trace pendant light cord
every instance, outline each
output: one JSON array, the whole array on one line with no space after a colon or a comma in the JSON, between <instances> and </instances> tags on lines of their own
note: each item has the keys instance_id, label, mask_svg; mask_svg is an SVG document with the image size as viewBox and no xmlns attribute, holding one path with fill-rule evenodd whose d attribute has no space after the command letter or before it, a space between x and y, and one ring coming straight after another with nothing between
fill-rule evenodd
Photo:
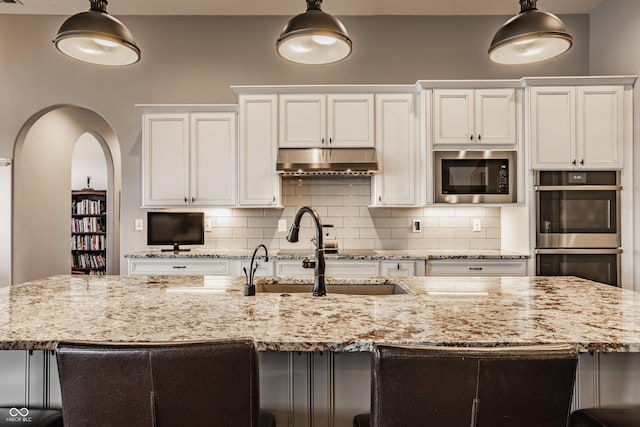
<instances>
[{"instance_id":1,"label":"pendant light cord","mask_svg":"<svg viewBox=\"0 0 640 427\"><path fill-rule=\"evenodd\" d=\"M90 0L90 10L92 11L96 11L106 13L106 9L108 2L107 0Z\"/></svg>"}]
</instances>

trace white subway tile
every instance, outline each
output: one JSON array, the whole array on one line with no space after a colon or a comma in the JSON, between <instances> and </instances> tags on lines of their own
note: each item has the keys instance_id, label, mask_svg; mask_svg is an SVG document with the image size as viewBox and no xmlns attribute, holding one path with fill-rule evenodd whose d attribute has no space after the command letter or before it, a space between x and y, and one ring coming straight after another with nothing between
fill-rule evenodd
<instances>
[{"instance_id":1,"label":"white subway tile","mask_svg":"<svg viewBox=\"0 0 640 427\"><path fill-rule=\"evenodd\" d=\"M461 228L471 228L471 223L470 218L464 217L440 217L438 223L440 227Z\"/></svg>"},{"instance_id":2,"label":"white subway tile","mask_svg":"<svg viewBox=\"0 0 640 427\"><path fill-rule=\"evenodd\" d=\"M246 228L248 221L247 217L237 216L232 217L218 217L216 220L216 228Z\"/></svg>"},{"instance_id":3,"label":"white subway tile","mask_svg":"<svg viewBox=\"0 0 640 427\"><path fill-rule=\"evenodd\" d=\"M486 216L486 207L455 207L455 216L466 217L482 217Z\"/></svg>"},{"instance_id":4,"label":"white subway tile","mask_svg":"<svg viewBox=\"0 0 640 427\"><path fill-rule=\"evenodd\" d=\"M439 240L438 249L469 249L470 245L469 240L461 239L448 239L444 240Z\"/></svg>"},{"instance_id":5,"label":"white subway tile","mask_svg":"<svg viewBox=\"0 0 640 427\"><path fill-rule=\"evenodd\" d=\"M233 238L245 239L250 238L263 238L264 234L262 228L233 228Z\"/></svg>"},{"instance_id":6,"label":"white subway tile","mask_svg":"<svg viewBox=\"0 0 640 427\"><path fill-rule=\"evenodd\" d=\"M501 243L500 239L483 239L481 240L474 240L470 241L469 249L494 249L498 250L501 249Z\"/></svg>"},{"instance_id":7,"label":"white subway tile","mask_svg":"<svg viewBox=\"0 0 640 427\"><path fill-rule=\"evenodd\" d=\"M407 243L407 249L410 250L438 249L438 245L439 241L436 239L422 239L409 240Z\"/></svg>"},{"instance_id":8,"label":"white subway tile","mask_svg":"<svg viewBox=\"0 0 640 427\"><path fill-rule=\"evenodd\" d=\"M359 217L360 212L359 207L355 207L329 206L327 216L330 217Z\"/></svg>"}]
</instances>

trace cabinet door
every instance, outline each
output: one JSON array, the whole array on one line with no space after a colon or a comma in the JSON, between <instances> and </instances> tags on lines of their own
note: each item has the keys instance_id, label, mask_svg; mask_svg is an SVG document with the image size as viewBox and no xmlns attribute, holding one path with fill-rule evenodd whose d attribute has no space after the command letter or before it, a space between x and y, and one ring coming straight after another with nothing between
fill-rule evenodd
<instances>
[{"instance_id":1,"label":"cabinet door","mask_svg":"<svg viewBox=\"0 0 640 427\"><path fill-rule=\"evenodd\" d=\"M598 87L577 87L577 137L578 141L577 150L578 166L593 168L620 169L623 165L623 122L624 118L623 109L623 88L619 86L602 86Z\"/></svg>"},{"instance_id":2,"label":"cabinet door","mask_svg":"<svg viewBox=\"0 0 640 427\"><path fill-rule=\"evenodd\" d=\"M485 90L476 90L474 102L475 118L475 142L483 144L508 144L515 145L517 141L517 121L515 89L487 89Z\"/></svg>"},{"instance_id":3,"label":"cabinet door","mask_svg":"<svg viewBox=\"0 0 640 427\"><path fill-rule=\"evenodd\" d=\"M190 201L192 205L209 206L232 206L236 204L236 113L197 113L191 114L191 188Z\"/></svg>"},{"instance_id":4,"label":"cabinet door","mask_svg":"<svg viewBox=\"0 0 640 427\"><path fill-rule=\"evenodd\" d=\"M416 167L417 153L415 137L415 125L414 98L412 94L386 94L376 96L376 132L377 150L379 158L379 170L374 179L373 204L377 206L399 206L414 205L416 201Z\"/></svg>"},{"instance_id":5,"label":"cabinet door","mask_svg":"<svg viewBox=\"0 0 640 427\"><path fill-rule=\"evenodd\" d=\"M531 149L532 169L564 169L572 167L576 163L575 100L575 87L532 87L530 91L531 113Z\"/></svg>"},{"instance_id":6,"label":"cabinet door","mask_svg":"<svg viewBox=\"0 0 640 427\"><path fill-rule=\"evenodd\" d=\"M280 147L295 148L320 147L328 143L326 132L326 95L300 94L280 95L279 100Z\"/></svg>"},{"instance_id":7,"label":"cabinet door","mask_svg":"<svg viewBox=\"0 0 640 427\"><path fill-rule=\"evenodd\" d=\"M434 144L467 144L475 141L473 124L474 118L473 102L474 90L448 89L436 89L434 93Z\"/></svg>"},{"instance_id":8,"label":"cabinet door","mask_svg":"<svg viewBox=\"0 0 640 427\"><path fill-rule=\"evenodd\" d=\"M375 147L374 106L374 94L334 94L327 96L327 131L329 146L334 147Z\"/></svg>"},{"instance_id":9,"label":"cabinet door","mask_svg":"<svg viewBox=\"0 0 640 427\"><path fill-rule=\"evenodd\" d=\"M189 189L189 114L159 113L148 113L143 115L143 206L183 206L188 203Z\"/></svg>"},{"instance_id":10,"label":"cabinet door","mask_svg":"<svg viewBox=\"0 0 640 427\"><path fill-rule=\"evenodd\" d=\"M277 95L240 95L239 103L239 205L251 207L276 207L279 203L279 178L276 172L277 140Z\"/></svg>"},{"instance_id":11,"label":"cabinet door","mask_svg":"<svg viewBox=\"0 0 640 427\"><path fill-rule=\"evenodd\" d=\"M416 276L415 261L380 261L380 275L383 276L395 277L396 276Z\"/></svg>"}]
</instances>

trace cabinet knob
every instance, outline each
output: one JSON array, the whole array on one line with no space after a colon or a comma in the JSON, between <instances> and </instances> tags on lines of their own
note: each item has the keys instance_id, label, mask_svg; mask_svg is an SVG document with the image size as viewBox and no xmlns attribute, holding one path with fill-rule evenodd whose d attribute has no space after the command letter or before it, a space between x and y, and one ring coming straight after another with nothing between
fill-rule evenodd
<instances>
[{"instance_id":1,"label":"cabinet knob","mask_svg":"<svg viewBox=\"0 0 640 427\"><path fill-rule=\"evenodd\" d=\"M275 203L276 199L276 198L275 194L272 198L272 203Z\"/></svg>"},{"instance_id":2,"label":"cabinet knob","mask_svg":"<svg viewBox=\"0 0 640 427\"><path fill-rule=\"evenodd\" d=\"M191 201L193 204L196 200L196 198L195 197L191 197Z\"/></svg>"},{"instance_id":3,"label":"cabinet knob","mask_svg":"<svg viewBox=\"0 0 640 427\"><path fill-rule=\"evenodd\" d=\"M332 137L330 137L329 140L329 144L333 143L332 142Z\"/></svg>"},{"instance_id":4,"label":"cabinet knob","mask_svg":"<svg viewBox=\"0 0 640 427\"><path fill-rule=\"evenodd\" d=\"M397 270L400 270L400 265L401 264L397 263Z\"/></svg>"},{"instance_id":5,"label":"cabinet knob","mask_svg":"<svg viewBox=\"0 0 640 427\"><path fill-rule=\"evenodd\" d=\"M480 271L484 269L481 267L469 267L469 270L472 271Z\"/></svg>"},{"instance_id":6,"label":"cabinet knob","mask_svg":"<svg viewBox=\"0 0 640 427\"><path fill-rule=\"evenodd\" d=\"M173 268L176 269L186 269L186 266L182 265L183 266L178 266L174 265Z\"/></svg>"},{"instance_id":7,"label":"cabinet knob","mask_svg":"<svg viewBox=\"0 0 640 427\"><path fill-rule=\"evenodd\" d=\"M321 143L324 144L325 143L325 139L323 136L321 139Z\"/></svg>"},{"instance_id":8,"label":"cabinet knob","mask_svg":"<svg viewBox=\"0 0 640 427\"><path fill-rule=\"evenodd\" d=\"M188 198L186 197L184 197L184 202L185 204L188 203Z\"/></svg>"},{"instance_id":9,"label":"cabinet knob","mask_svg":"<svg viewBox=\"0 0 640 427\"><path fill-rule=\"evenodd\" d=\"M380 194L378 197L378 201L381 202L382 201L382 197Z\"/></svg>"},{"instance_id":10,"label":"cabinet knob","mask_svg":"<svg viewBox=\"0 0 640 427\"><path fill-rule=\"evenodd\" d=\"M582 166L584 166L584 159L581 159L580 164Z\"/></svg>"},{"instance_id":11,"label":"cabinet knob","mask_svg":"<svg viewBox=\"0 0 640 427\"><path fill-rule=\"evenodd\" d=\"M470 136L470 140L473 140L474 138L473 134L471 135Z\"/></svg>"},{"instance_id":12,"label":"cabinet knob","mask_svg":"<svg viewBox=\"0 0 640 427\"><path fill-rule=\"evenodd\" d=\"M479 134L477 138L479 142L481 139L481 135Z\"/></svg>"},{"instance_id":13,"label":"cabinet knob","mask_svg":"<svg viewBox=\"0 0 640 427\"><path fill-rule=\"evenodd\" d=\"M576 166L576 160L575 159L571 162L573 166Z\"/></svg>"}]
</instances>

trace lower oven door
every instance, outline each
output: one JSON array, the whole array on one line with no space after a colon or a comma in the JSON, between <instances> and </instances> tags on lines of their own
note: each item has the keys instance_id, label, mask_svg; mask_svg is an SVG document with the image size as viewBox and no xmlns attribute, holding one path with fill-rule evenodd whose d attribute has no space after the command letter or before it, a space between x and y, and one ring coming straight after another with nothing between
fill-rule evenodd
<instances>
[{"instance_id":1,"label":"lower oven door","mask_svg":"<svg viewBox=\"0 0 640 427\"><path fill-rule=\"evenodd\" d=\"M575 276L615 286L618 286L620 274L620 259L621 249L536 249L536 275L541 276Z\"/></svg>"}]
</instances>

